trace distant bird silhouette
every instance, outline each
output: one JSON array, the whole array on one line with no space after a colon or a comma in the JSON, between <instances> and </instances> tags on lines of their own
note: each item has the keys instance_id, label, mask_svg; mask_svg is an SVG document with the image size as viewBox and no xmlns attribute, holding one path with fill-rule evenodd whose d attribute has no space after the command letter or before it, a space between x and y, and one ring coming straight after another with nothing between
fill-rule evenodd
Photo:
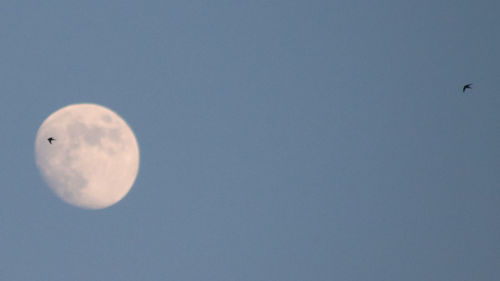
<instances>
[{"instance_id":1,"label":"distant bird silhouette","mask_svg":"<svg viewBox=\"0 0 500 281\"><path fill-rule=\"evenodd\" d=\"M472 83L470 83L463 86L463 91L464 93L466 89L471 89L471 87Z\"/></svg>"},{"instance_id":2,"label":"distant bird silhouette","mask_svg":"<svg viewBox=\"0 0 500 281\"><path fill-rule=\"evenodd\" d=\"M51 145L53 140L54 142L56 139L52 137L51 137L46 140L48 140Z\"/></svg>"}]
</instances>

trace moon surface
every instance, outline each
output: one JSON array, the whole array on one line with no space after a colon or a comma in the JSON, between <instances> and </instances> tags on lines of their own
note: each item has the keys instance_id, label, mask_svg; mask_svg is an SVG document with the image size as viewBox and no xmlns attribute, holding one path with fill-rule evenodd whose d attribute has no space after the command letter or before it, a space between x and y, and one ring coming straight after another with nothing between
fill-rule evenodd
<instances>
[{"instance_id":1,"label":"moon surface","mask_svg":"<svg viewBox=\"0 0 500 281\"><path fill-rule=\"evenodd\" d=\"M108 207L120 201L129 191L133 185L139 169L139 150L136 138L128 124L117 114L108 108L94 104L74 104L62 108L51 114L41 125L37 133L35 144L35 154L36 162L41 174L53 192L64 201L72 205L86 209L100 209ZM55 138L51 144L47 139L51 137Z\"/></svg>"}]
</instances>

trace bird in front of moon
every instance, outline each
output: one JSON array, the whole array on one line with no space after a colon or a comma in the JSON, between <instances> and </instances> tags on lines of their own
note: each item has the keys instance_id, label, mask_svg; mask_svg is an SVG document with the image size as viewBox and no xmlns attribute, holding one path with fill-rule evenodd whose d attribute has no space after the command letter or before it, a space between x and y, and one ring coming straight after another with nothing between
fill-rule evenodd
<instances>
[{"instance_id":1,"label":"bird in front of moon","mask_svg":"<svg viewBox=\"0 0 500 281\"><path fill-rule=\"evenodd\" d=\"M103 106L95 104L74 104L59 109L46 118L41 125L37 133L35 143L35 156L38 169L52 191L65 202L84 209L100 209L112 206L124 198L134 184L139 168L139 149L136 137L126 122L115 112ZM54 140L57 135L57 146Z\"/></svg>"},{"instance_id":2,"label":"bird in front of moon","mask_svg":"<svg viewBox=\"0 0 500 281\"><path fill-rule=\"evenodd\" d=\"M471 83L464 85L463 88L463 94L466 90L467 89L472 89L471 85L473 84Z\"/></svg>"}]
</instances>

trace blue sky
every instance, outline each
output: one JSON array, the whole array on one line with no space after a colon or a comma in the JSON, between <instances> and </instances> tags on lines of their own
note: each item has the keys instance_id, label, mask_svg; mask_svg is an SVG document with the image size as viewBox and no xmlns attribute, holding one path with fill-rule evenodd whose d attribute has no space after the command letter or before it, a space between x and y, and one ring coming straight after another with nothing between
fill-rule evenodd
<instances>
[{"instance_id":1,"label":"blue sky","mask_svg":"<svg viewBox=\"0 0 500 281\"><path fill-rule=\"evenodd\" d=\"M0 10L0 119L4 133L0 171L3 181L0 197L0 280L242 280L495 280L500 274L500 163L500 71L500 1L104 1L3 1ZM130 193L118 204L100 211L81 210L61 202L45 185L34 164L33 145L37 129L49 114L70 103L96 102L118 112L134 130L140 146L141 162L138 178ZM460 88L467 83L474 83L471 91L464 95Z\"/></svg>"}]
</instances>

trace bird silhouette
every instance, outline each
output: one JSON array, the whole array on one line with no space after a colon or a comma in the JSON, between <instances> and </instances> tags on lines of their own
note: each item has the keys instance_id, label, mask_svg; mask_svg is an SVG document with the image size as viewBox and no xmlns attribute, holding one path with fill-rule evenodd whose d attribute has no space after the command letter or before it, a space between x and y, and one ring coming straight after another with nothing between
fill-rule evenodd
<instances>
[{"instance_id":1,"label":"bird silhouette","mask_svg":"<svg viewBox=\"0 0 500 281\"><path fill-rule=\"evenodd\" d=\"M46 140L48 140L51 145L53 140L54 142L56 139L52 137L50 137Z\"/></svg>"},{"instance_id":2,"label":"bird silhouette","mask_svg":"<svg viewBox=\"0 0 500 281\"><path fill-rule=\"evenodd\" d=\"M471 87L472 83L470 83L463 86L463 91L464 93L466 89L471 89Z\"/></svg>"}]
</instances>

